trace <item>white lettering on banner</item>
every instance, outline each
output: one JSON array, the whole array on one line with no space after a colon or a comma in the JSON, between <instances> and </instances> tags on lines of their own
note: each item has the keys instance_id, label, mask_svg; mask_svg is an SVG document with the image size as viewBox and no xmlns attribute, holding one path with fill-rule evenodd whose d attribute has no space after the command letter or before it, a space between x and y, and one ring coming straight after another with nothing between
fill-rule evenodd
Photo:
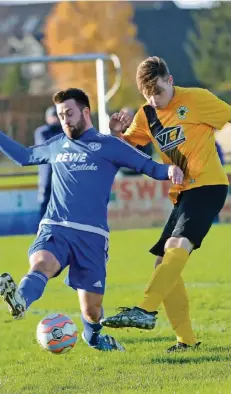
<instances>
[{"instance_id":1,"label":"white lettering on banner","mask_svg":"<svg viewBox=\"0 0 231 394\"><path fill-rule=\"evenodd\" d=\"M89 164L91 165L85 164L78 165L76 164L72 164L70 167L70 171L96 171L98 170L98 166L97 166L93 163Z\"/></svg>"},{"instance_id":2,"label":"white lettering on banner","mask_svg":"<svg viewBox=\"0 0 231 394\"><path fill-rule=\"evenodd\" d=\"M125 177L121 179L118 179L114 182L108 207L108 220L111 229L148 228L158 226L162 226L166 221L171 211L173 206L168 196L168 191L171 184L169 181L161 182L144 177ZM231 223L231 187L225 204L219 215L221 223ZM228 175L230 183L231 183L231 175Z\"/></svg>"},{"instance_id":3,"label":"white lettering on banner","mask_svg":"<svg viewBox=\"0 0 231 394\"><path fill-rule=\"evenodd\" d=\"M87 153L83 152L79 152L81 153L59 153L56 157L55 162L76 162L85 163L87 158Z\"/></svg>"}]
</instances>

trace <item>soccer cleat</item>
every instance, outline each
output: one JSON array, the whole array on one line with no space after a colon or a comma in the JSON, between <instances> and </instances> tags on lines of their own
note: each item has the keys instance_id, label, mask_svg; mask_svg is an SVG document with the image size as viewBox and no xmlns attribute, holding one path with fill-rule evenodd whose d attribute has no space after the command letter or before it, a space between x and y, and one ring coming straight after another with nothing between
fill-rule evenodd
<instances>
[{"instance_id":1,"label":"soccer cleat","mask_svg":"<svg viewBox=\"0 0 231 394\"><path fill-rule=\"evenodd\" d=\"M7 273L3 273L0 277L0 295L3 299L6 304L7 304L9 311L14 319L22 319L24 316L26 308L26 302L22 296L21 296L17 290L17 287L12 277Z\"/></svg>"},{"instance_id":2,"label":"soccer cleat","mask_svg":"<svg viewBox=\"0 0 231 394\"><path fill-rule=\"evenodd\" d=\"M168 349L167 350L168 353L177 352L182 352L190 349L193 350L197 350L199 347L201 343L202 342L197 342L196 344L192 345L188 345L184 343L180 342L177 342L177 344L173 346Z\"/></svg>"},{"instance_id":3,"label":"soccer cleat","mask_svg":"<svg viewBox=\"0 0 231 394\"><path fill-rule=\"evenodd\" d=\"M104 351L111 351L116 350L121 351L125 351L125 349L114 337L107 335L99 335L97 345L92 346L92 345L89 344L85 337L84 332L82 332L82 338L87 345L92 348L97 350Z\"/></svg>"},{"instance_id":4,"label":"soccer cleat","mask_svg":"<svg viewBox=\"0 0 231 394\"><path fill-rule=\"evenodd\" d=\"M99 321L104 326L114 328L134 327L136 328L149 330L154 328L156 324L156 316L158 312L147 312L140 308L136 307L130 308L124 307L120 307L121 312L114 316L104 318Z\"/></svg>"}]
</instances>

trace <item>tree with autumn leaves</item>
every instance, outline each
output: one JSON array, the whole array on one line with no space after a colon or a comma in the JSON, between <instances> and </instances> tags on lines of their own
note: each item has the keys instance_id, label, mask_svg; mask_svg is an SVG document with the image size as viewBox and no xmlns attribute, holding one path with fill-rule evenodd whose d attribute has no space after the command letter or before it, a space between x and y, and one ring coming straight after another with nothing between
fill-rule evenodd
<instances>
[{"instance_id":1,"label":"tree with autumn leaves","mask_svg":"<svg viewBox=\"0 0 231 394\"><path fill-rule=\"evenodd\" d=\"M231 70L230 66L231 60L231 54L230 50L231 44L231 3L220 1L215 6L207 10L198 10L193 13L194 25L195 23L194 29L189 31L189 40L186 46L186 51L188 52L195 75L202 84L230 103L231 103Z\"/></svg>"},{"instance_id":2,"label":"tree with autumn leaves","mask_svg":"<svg viewBox=\"0 0 231 394\"><path fill-rule=\"evenodd\" d=\"M131 3L124 1L115 2L89 1L67 2L59 2L53 8L51 14L47 17L45 29L45 45L49 55L59 55L92 53L96 52L109 54L114 53L120 58L122 69L122 83L118 92L112 99L109 104L110 109L120 108L123 106L129 106L136 109L142 100L137 90L136 85L135 78L137 66L146 56L143 45L136 40L136 27L132 21L133 13L133 7ZM50 72L53 79L55 88L61 89L69 87L78 87L86 91L89 95L93 110L97 109L97 99L95 62L66 62L64 63L56 63L50 64ZM113 65L109 62L107 63L108 89L112 85L115 77Z\"/></svg>"}]
</instances>

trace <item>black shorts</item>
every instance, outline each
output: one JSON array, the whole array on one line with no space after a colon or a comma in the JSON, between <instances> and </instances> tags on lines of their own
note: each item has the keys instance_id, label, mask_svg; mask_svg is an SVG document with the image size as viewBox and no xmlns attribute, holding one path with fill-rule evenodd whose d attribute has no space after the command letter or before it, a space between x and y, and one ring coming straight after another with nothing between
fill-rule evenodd
<instances>
[{"instance_id":1,"label":"black shorts","mask_svg":"<svg viewBox=\"0 0 231 394\"><path fill-rule=\"evenodd\" d=\"M184 237L190 240L190 242L194 245L194 249L199 248L204 238L212 225L214 219L224 205L228 191L228 185L212 185L210 186L204 186L184 191L179 196L178 200L173 209L166 224L159 240L150 250L151 253L157 256L164 256L164 249L166 241L171 237Z\"/></svg>"}]
</instances>

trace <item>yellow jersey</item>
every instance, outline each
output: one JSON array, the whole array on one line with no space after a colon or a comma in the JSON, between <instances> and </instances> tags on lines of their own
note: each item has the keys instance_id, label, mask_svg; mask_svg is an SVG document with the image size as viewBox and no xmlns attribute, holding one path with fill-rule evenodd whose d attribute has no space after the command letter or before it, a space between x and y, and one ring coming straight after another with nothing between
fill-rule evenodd
<instances>
[{"instance_id":1,"label":"yellow jersey","mask_svg":"<svg viewBox=\"0 0 231 394\"><path fill-rule=\"evenodd\" d=\"M227 176L221 164L216 148L214 130L220 130L231 118L231 106L221 100L206 89L196 88L187 88L175 87L175 93L173 98L165 109L155 109L146 103L140 107L130 127L126 131L123 138L129 143L135 146L139 144L143 146L152 141L156 149L160 154L162 159L165 164L174 164L180 167L184 173L184 181L182 185L173 185L169 192L170 197L175 204L178 194L182 191L197 187L208 185L229 184Z\"/></svg>"}]
</instances>

